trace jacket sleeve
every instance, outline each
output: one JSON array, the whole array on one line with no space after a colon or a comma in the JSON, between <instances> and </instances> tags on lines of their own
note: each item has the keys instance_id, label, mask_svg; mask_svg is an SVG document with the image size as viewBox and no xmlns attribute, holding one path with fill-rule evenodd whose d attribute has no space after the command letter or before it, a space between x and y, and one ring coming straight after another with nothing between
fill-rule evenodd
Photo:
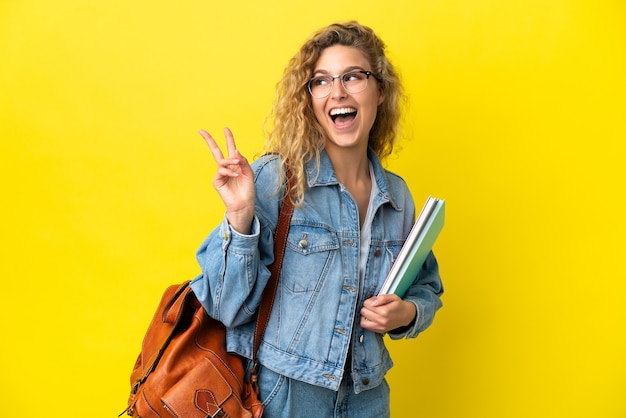
<instances>
[{"instance_id":1,"label":"jacket sleeve","mask_svg":"<svg viewBox=\"0 0 626 418\"><path fill-rule=\"evenodd\" d=\"M391 339L413 338L417 337L420 333L430 326L438 309L442 307L441 297L443 293L443 287L436 258L431 251L418 274L414 282L409 288L403 299L413 303L416 307L416 318L409 326L400 328L392 331L388 333Z\"/></svg>"},{"instance_id":2,"label":"jacket sleeve","mask_svg":"<svg viewBox=\"0 0 626 418\"><path fill-rule=\"evenodd\" d=\"M260 248L261 237L259 221L255 216L250 235L242 235L233 230L229 225L226 219L207 237L198 250L196 256L202 272L191 284L192 289L209 315L230 327L242 324L251 320L260 302L261 295L270 273L265 267L266 260L271 254L262 255Z\"/></svg>"},{"instance_id":3,"label":"jacket sleeve","mask_svg":"<svg viewBox=\"0 0 626 418\"><path fill-rule=\"evenodd\" d=\"M276 192L276 176L271 174L271 170L262 170L267 164L267 160L265 164L256 164L255 181L257 192L253 224L249 235L242 235L231 228L226 218L212 231L199 248L196 255L202 273L192 281L191 286L195 294L209 315L223 323L228 327L235 327L253 320L264 290L270 276L268 267L273 261L273 237L282 195Z\"/></svg>"}]
</instances>

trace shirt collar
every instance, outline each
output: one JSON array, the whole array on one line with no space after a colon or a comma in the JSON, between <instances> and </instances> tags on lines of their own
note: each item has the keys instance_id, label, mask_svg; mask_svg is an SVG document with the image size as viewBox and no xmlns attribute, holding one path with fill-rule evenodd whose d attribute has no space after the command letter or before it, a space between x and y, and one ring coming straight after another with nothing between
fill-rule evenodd
<instances>
[{"instance_id":1,"label":"shirt collar","mask_svg":"<svg viewBox=\"0 0 626 418\"><path fill-rule=\"evenodd\" d=\"M315 160L311 160L306 163L305 168L307 175L307 179L308 187L326 186L339 184L331 162L325 150L320 153L320 161L319 172L317 169ZM389 172L384 169L376 153L370 148L368 148L368 158L372 165L377 186L379 190L379 198L386 202L390 202L393 207L397 210L402 210L388 187L389 176Z\"/></svg>"}]
</instances>

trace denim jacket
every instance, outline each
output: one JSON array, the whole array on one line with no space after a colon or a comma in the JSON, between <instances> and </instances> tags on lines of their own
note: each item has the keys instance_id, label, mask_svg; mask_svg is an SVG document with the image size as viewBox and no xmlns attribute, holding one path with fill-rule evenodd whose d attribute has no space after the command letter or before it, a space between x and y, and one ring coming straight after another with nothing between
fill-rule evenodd
<instances>
[{"instance_id":1,"label":"denim jacket","mask_svg":"<svg viewBox=\"0 0 626 418\"><path fill-rule=\"evenodd\" d=\"M347 190L337 179L331 163L326 154L322 153L319 173L313 161L306 166L308 182L303 205L295 209L291 221L279 284L269 322L257 356L262 365L290 378L335 390L339 387L344 371L352 373L356 393L378 386L393 365L381 335L361 328L359 311L366 299L376 294L398 253L414 222L415 207L407 186L401 178L383 169L375 153L370 150L368 154L380 192L374 200L371 240L364 281L359 279L359 217L357 205ZM279 156L267 154L252 164L257 192L255 215L250 235L242 235L231 229L225 219L204 241L196 255L203 272L191 283L193 290L209 314L227 326L227 350L250 358L256 311L269 276L268 266L273 260L273 237L284 190L278 183ZM388 333L392 339L413 338L430 325L441 304L443 289L436 260L432 252L404 298L417 306L417 316L411 325Z\"/></svg>"}]
</instances>

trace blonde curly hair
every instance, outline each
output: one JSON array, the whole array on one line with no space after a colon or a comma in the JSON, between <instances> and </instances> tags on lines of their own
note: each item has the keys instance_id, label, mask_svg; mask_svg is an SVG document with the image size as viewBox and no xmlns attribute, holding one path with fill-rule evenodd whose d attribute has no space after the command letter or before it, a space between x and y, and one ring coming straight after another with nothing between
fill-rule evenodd
<instances>
[{"instance_id":1,"label":"blonde curly hair","mask_svg":"<svg viewBox=\"0 0 626 418\"><path fill-rule=\"evenodd\" d=\"M326 134L314 115L311 98L306 86L313 73L316 64L322 52L326 48L337 44L356 48L362 52L370 64L384 96L384 102L378 107L377 115L369 135L369 145L382 160L391 154L399 130L400 114L400 103L404 97L398 74L385 55L385 45L372 29L352 20L348 22L332 24L316 32L300 49L287 65L276 89L276 98L265 125L267 139L264 151L281 155L295 181L291 192L296 202L301 203L307 183L304 167L307 162L315 160L319 168L320 154L324 147Z\"/></svg>"}]
</instances>

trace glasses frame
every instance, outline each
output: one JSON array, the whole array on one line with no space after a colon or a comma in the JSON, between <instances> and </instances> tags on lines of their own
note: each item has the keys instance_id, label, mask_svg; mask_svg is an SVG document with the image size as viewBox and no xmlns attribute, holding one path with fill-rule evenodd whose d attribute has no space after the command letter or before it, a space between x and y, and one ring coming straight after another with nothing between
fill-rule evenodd
<instances>
[{"instance_id":1,"label":"glasses frame","mask_svg":"<svg viewBox=\"0 0 626 418\"><path fill-rule=\"evenodd\" d=\"M342 87L345 91L351 94L355 94L364 91L367 87L367 83L371 75L378 81L381 82L382 80L377 77L373 72L365 70L354 69L345 72L339 75L321 75L315 76L308 80L306 85L309 92L312 97L317 99L321 99L327 97L332 91L334 86L334 82L336 79L340 79ZM363 89L355 92L351 91L346 87L344 77L348 74L352 73L360 73L365 74L366 78L366 82ZM320 96L315 96L312 91L311 83L316 79L322 77L331 79L328 92L324 95Z\"/></svg>"}]
</instances>

